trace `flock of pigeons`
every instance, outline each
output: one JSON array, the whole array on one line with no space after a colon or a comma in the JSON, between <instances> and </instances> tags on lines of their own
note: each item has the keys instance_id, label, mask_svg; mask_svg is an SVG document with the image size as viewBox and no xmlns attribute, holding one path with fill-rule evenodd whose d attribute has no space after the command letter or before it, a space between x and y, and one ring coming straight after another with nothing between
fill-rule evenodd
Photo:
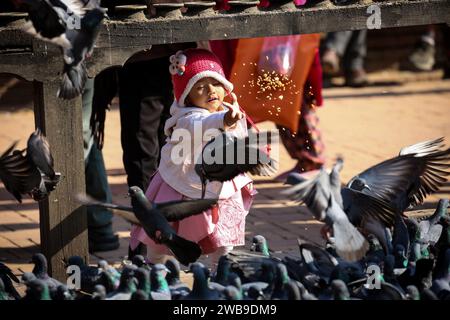
<instances>
[{"instance_id":1,"label":"flock of pigeons","mask_svg":"<svg viewBox=\"0 0 450 320\"><path fill-rule=\"evenodd\" d=\"M191 263L187 271L194 277L192 286L182 282L180 278L181 267L177 259L169 258L165 264L149 264L143 256L137 255L125 261L116 269L104 260L99 261L97 266L88 266L80 256L73 256L68 259L65 266L79 266L79 282L70 281L70 287L50 277L47 272L47 261L44 255L37 253L31 258L34 265L32 272L23 273L20 281L5 264L0 263L0 300L165 300L392 300L450 300L450 217L447 211L449 200L441 200L434 214L422 220L405 218L408 228L404 230L394 230L410 240L410 247L406 249L394 239L390 239L393 250L385 251L379 240L374 236L368 237L369 249L361 259L351 262L339 257L332 241L324 248L308 243L299 243L299 254L281 254L270 250L264 237L260 235L254 236L250 250L234 250L219 259L217 270L213 273L200 262ZM442 231L437 240L427 237L428 230L437 226ZM13 282L26 284L25 296L21 296L15 289Z\"/></svg>"},{"instance_id":2,"label":"flock of pigeons","mask_svg":"<svg viewBox=\"0 0 450 320\"><path fill-rule=\"evenodd\" d=\"M25 274L22 280L28 286L27 299L50 297L57 299L87 297L118 299L222 299L338 299L355 298L364 299L449 298L450 220L447 210L450 201L443 198L432 216L419 220L406 216L405 210L422 203L426 196L438 191L450 173L450 148L445 149L443 138L418 143L402 149L398 156L380 163L355 176L345 185L341 184L339 173L343 166L343 160L339 159L330 172L322 170L313 178L306 180L301 175L291 174L286 181L293 186L282 191L291 198L304 203L315 217L325 223L322 232L327 242L326 248L307 243L299 243L300 255L270 253L262 236L255 237L253 247L256 252L235 250L220 259L216 275L212 276L207 268L197 261L202 252L198 244L178 236L170 223L202 212L216 204L217 199L200 199L152 204L138 187L129 188L131 207L100 202L85 195L76 195L82 205L106 207L132 223L141 225L149 237L168 248L175 257L167 266L147 264L143 257L136 257L119 272L103 262L98 268L86 266L81 258L73 257L67 264L77 264L83 272L81 291L72 292L47 276L45 256L38 255L33 258L36 265L33 275ZM27 149L15 151L16 142L0 156L0 177L6 188L20 202L23 195L27 194L40 201L56 188L61 176L53 168L53 160L47 140L38 129L29 137ZM222 150L220 154L244 154L245 163L200 163L196 170L204 184L210 181L226 181L245 171L259 176L274 173L278 165L267 152L267 141L258 144L259 139L238 139L224 133L205 146L202 156ZM0 296L17 298L10 281L18 281L6 266L1 265ZM193 291L178 281L179 268L178 263L188 266L194 277ZM250 163L251 155L257 154L257 161ZM368 274L372 271L378 273L373 278ZM106 280L114 274L114 281ZM174 289L175 284L183 289Z\"/></svg>"}]
</instances>

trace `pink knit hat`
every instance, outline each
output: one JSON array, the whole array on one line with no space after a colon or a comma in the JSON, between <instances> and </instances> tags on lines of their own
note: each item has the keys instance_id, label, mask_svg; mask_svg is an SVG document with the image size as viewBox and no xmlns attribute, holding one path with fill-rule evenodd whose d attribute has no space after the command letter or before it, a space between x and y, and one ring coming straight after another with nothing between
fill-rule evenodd
<instances>
[{"instance_id":1,"label":"pink knit hat","mask_svg":"<svg viewBox=\"0 0 450 320\"><path fill-rule=\"evenodd\" d=\"M175 97L179 106L185 106L185 100L195 83L203 78L211 77L223 84L227 92L229 93L233 91L233 84L226 79L220 60L214 53L204 49L188 49L183 51L179 51L170 57L171 64L169 70L172 76L172 80Z\"/></svg>"}]
</instances>

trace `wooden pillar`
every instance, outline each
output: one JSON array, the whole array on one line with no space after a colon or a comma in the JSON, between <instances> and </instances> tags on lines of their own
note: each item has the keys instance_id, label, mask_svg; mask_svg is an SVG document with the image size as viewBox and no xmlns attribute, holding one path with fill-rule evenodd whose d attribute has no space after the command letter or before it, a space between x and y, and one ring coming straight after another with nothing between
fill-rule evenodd
<instances>
[{"instance_id":1,"label":"wooden pillar","mask_svg":"<svg viewBox=\"0 0 450 320\"><path fill-rule=\"evenodd\" d=\"M88 262L89 255L88 250L86 209L78 204L75 200L74 195L80 192L85 192L85 169L83 151L82 120L82 111L81 96L67 101L57 98L57 91L60 83L59 79L45 82L34 81L35 124L40 127L48 139L55 162L54 166L56 171L61 172L62 179L56 189L48 198L39 203L40 219L41 251L47 257L49 264L49 273L64 283L67 277L64 263L71 255L79 255Z\"/></svg>"}]
</instances>

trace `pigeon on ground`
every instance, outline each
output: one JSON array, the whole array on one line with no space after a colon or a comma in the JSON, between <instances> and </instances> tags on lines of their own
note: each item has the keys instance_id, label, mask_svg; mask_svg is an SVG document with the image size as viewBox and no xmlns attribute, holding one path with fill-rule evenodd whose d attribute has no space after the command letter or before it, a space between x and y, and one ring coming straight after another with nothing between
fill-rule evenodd
<instances>
[{"instance_id":1,"label":"pigeon on ground","mask_svg":"<svg viewBox=\"0 0 450 320\"><path fill-rule=\"evenodd\" d=\"M4 287L5 292L15 299L18 300L21 298L19 294L15 288L12 282L13 281L20 284L20 280L15 276L10 268L4 264L0 262L0 280L2 280Z\"/></svg>"},{"instance_id":2,"label":"pigeon on ground","mask_svg":"<svg viewBox=\"0 0 450 320\"><path fill-rule=\"evenodd\" d=\"M171 300L171 294L169 286L166 280L166 275L170 270L163 264L155 264L152 268L150 275L151 285L151 300Z\"/></svg>"},{"instance_id":3,"label":"pigeon on ground","mask_svg":"<svg viewBox=\"0 0 450 320\"><path fill-rule=\"evenodd\" d=\"M204 198L207 181L217 181L222 182L230 180L242 173L250 173L254 175L267 176L274 174L278 168L278 163L274 158L270 157L270 145L272 138L271 132L261 132L259 133L249 132L249 136L245 138L238 138L226 132L214 138L204 146L199 163L195 164L195 170L202 182L202 198Z\"/></svg>"},{"instance_id":4,"label":"pigeon on ground","mask_svg":"<svg viewBox=\"0 0 450 320\"><path fill-rule=\"evenodd\" d=\"M24 295L23 300L28 301L49 300L51 300L49 289L46 282L43 280L37 278L28 282L25 297Z\"/></svg>"},{"instance_id":5,"label":"pigeon on ground","mask_svg":"<svg viewBox=\"0 0 450 320\"><path fill-rule=\"evenodd\" d=\"M2 279L0 277L0 301L13 300L14 298L10 296L10 294L6 291L5 286Z\"/></svg>"},{"instance_id":6,"label":"pigeon on ground","mask_svg":"<svg viewBox=\"0 0 450 320\"><path fill-rule=\"evenodd\" d=\"M420 220L418 224L420 233L418 241L420 242L420 251L423 252L428 249L429 245L434 246L438 241L442 233L443 227L442 225L438 223L441 219L443 217L447 215L447 210L449 206L449 199L440 199L437 207L434 213L430 216Z\"/></svg>"},{"instance_id":7,"label":"pigeon on ground","mask_svg":"<svg viewBox=\"0 0 450 320\"><path fill-rule=\"evenodd\" d=\"M29 21L24 25L23 30L28 33L38 38L52 43L57 45L61 48L64 60L63 79L57 94L59 98L66 99L71 99L81 94L87 79L87 74L85 62L92 54L102 21L106 17L105 10L99 6L99 0L21 0L26 6L29 16Z\"/></svg>"},{"instance_id":8,"label":"pigeon on ground","mask_svg":"<svg viewBox=\"0 0 450 320\"><path fill-rule=\"evenodd\" d=\"M53 166L54 161L50 151L50 147L46 138L38 128L28 139L27 148L23 150L14 150L18 142L13 143L0 157L0 178L3 182L7 190L21 203L23 194L29 194L34 200L38 201L44 199L49 193L55 189L60 179L61 174L54 171Z\"/></svg>"},{"instance_id":9,"label":"pigeon on ground","mask_svg":"<svg viewBox=\"0 0 450 320\"><path fill-rule=\"evenodd\" d=\"M317 174L315 178L307 180L281 192L287 195L292 199L305 203L308 208L319 221L325 222L327 226L333 229L334 240L337 254L344 259L351 261L357 261L363 257L368 248L368 244L366 240L350 221L346 214L340 205L341 200L340 195L340 181L334 177L334 173L341 164L338 162L330 175L323 169Z\"/></svg>"},{"instance_id":10,"label":"pigeon on ground","mask_svg":"<svg viewBox=\"0 0 450 320\"><path fill-rule=\"evenodd\" d=\"M436 266L434 270L434 278L430 289L439 297L441 292L445 290L446 291L450 292L450 247L439 257L436 263Z\"/></svg>"},{"instance_id":11,"label":"pigeon on ground","mask_svg":"<svg viewBox=\"0 0 450 320\"><path fill-rule=\"evenodd\" d=\"M95 285L99 284L101 276L102 270L96 267L89 266L85 263L83 258L79 256L72 256L68 258L66 265L66 269L69 266L77 266L80 268L81 276L80 282L81 287L80 289L84 292L90 293L94 291Z\"/></svg>"},{"instance_id":12,"label":"pigeon on ground","mask_svg":"<svg viewBox=\"0 0 450 320\"><path fill-rule=\"evenodd\" d=\"M106 300L130 300L131 296L136 290L136 283L137 281L135 277L135 273L138 268L133 265L127 265L123 270L121 274L120 284L117 290L107 295Z\"/></svg>"},{"instance_id":13,"label":"pigeon on ground","mask_svg":"<svg viewBox=\"0 0 450 320\"><path fill-rule=\"evenodd\" d=\"M177 300L184 296L186 296L191 290L187 285L180 280L180 266L178 261L175 258L171 257L166 260L165 265L169 271L166 276L166 280L169 286L171 292L172 300Z\"/></svg>"},{"instance_id":14,"label":"pigeon on ground","mask_svg":"<svg viewBox=\"0 0 450 320\"><path fill-rule=\"evenodd\" d=\"M255 235L252 240L250 251L260 252L261 253L265 256L270 256L269 248L268 245L267 241L264 236L260 235Z\"/></svg>"},{"instance_id":15,"label":"pigeon on ground","mask_svg":"<svg viewBox=\"0 0 450 320\"><path fill-rule=\"evenodd\" d=\"M242 250L238 250L234 249L225 256L229 262L231 271L239 275L243 283L254 282L259 281L268 282L261 279L264 272L264 270L262 267L264 263L272 264L275 266L282 261L281 259L274 257L268 257L260 253L254 252L249 252Z\"/></svg>"},{"instance_id":16,"label":"pigeon on ground","mask_svg":"<svg viewBox=\"0 0 450 320\"><path fill-rule=\"evenodd\" d=\"M97 284L94 288L94 290L91 297L92 300L105 300L106 298L106 290L104 286L100 284Z\"/></svg>"},{"instance_id":17,"label":"pigeon on ground","mask_svg":"<svg viewBox=\"0 0 450 320\"><path fill-rule=\"evenodd\" d=\"M49 276L47 272L48 272L48 263L46 258L43 254L39 253L37 253L32 256L32 262L34 263L34 267L32 271L32 272L36 277L38 279L44 282L46 286L47 286L50 293L53 294L60 285L64 285L61 282Z\"/></svg>"},{"instance_id":18,"label":"pigeon on ground","mask_svg":"<svg viewBox=\"0 0 450 320\"><path fill-rule=\"evenodd\" d=\"M202 263L196 262L190 265L189 271L193 273L193 279L194 277L192 291L186 296L181 299L185 300L218 300L221 298L221 294L217 291L212 289L208 286L208 282L209 272Z\"/></svg>"}]
</instances>

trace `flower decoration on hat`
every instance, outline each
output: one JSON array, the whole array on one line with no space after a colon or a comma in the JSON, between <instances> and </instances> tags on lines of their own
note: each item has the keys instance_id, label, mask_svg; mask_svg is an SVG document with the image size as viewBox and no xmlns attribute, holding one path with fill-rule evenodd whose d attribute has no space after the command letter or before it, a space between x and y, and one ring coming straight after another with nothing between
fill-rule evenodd
<instances>
[{"instance_id":1,"label":"flower decoration on hat","mask_svg":"<svg viewBox=\"0 0 450 320\"><path fill-rule=\"evenodd\" d=\"M170 63L169 70L172 75L177 75L177 74L181 76L183 75L186 69L186 64L187 58L183 53L182 51L178 51L175 55L170 56Z\"/></svg>"}]
</instances>

